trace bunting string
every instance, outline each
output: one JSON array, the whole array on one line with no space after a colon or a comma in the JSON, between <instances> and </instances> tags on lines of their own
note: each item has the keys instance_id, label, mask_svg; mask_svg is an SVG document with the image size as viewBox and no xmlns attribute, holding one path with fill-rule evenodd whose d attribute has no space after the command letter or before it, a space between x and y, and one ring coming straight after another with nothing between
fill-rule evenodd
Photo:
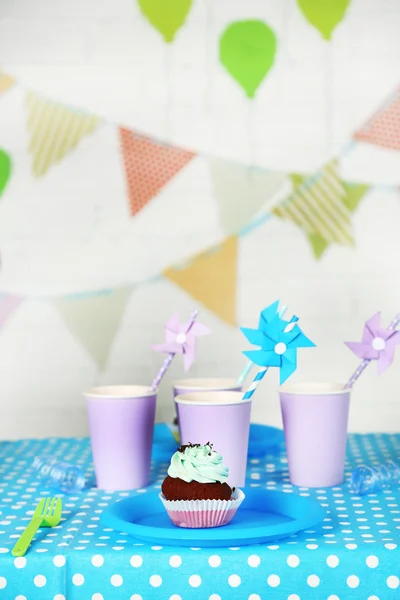
<instances>
[{"instance_id":1,"label":"bunting string","mask_svg":"<svg viewBox=\"0 0 400 600\"><path fill-rule=\"evenodd\" d=\"M134 218L195 160L202 159L207 164L221 231L221 239L194 256L188 256L184 265L171 265L157 276L130 285L127 281L111 290L98 290L66 297L40 298L51 300L68 328L92 357L99 369L105 369L113 341L131 295L136 287L162 278L189 294L229 325L236 326L237 263L239 239L274 218L290 223L305 234L315 259L320 259L332 244L355 246L352 224L353 214L371 187L369 183L345 181L340 174L340 161L362 143L393 150L400 150L400 88L369 120L356 131L340 153L313 173L291 173L239 164L204 153L199 153L151 138L138 131L110 122L115 129L125 185L130 218ZM86 111L62 105L24 88L10 75L0 72L0 99L16 87L25 94L26 124L28 130L32 172L35 178L44 178L50 169L57 169L65 158L85 144L89 146L96 131L106 121ZM3 148L0 136L0 202L5 200L13 178L13 158L8 148ZM0 296L0 328L5 324L25 298L5 293Z\"/></svg>"}]
</instances>

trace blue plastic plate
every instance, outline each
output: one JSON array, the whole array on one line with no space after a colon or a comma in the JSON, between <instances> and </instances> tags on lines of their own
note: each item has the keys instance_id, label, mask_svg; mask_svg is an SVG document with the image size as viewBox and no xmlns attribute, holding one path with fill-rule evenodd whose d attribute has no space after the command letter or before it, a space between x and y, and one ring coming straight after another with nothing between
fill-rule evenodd
<instances>
[{"instance_id":1,"label":"blue plastic plate","mask_svg":"<svg viewBox=\"0 0 400 600\"><path fill-rule=\"evenodd\" d=\"M188 529L175 526L170 520L161 502L158 492L147 493L128 498L109 506L101 515L102 522L107 526L127 533L140 541L164 545L198 547L216 547L249 545L263 543L289 536L302 530L311 528L319 524L327 516L324 510L315 500L289 493L252 488L244 488L244 492L246 496L232 521L224 527L204 529Z\"/></svg>"},{"instance_id":2,"label":"blue plastic plate","mask_svg":"<svg viewBox=\"0 0 400 600\"><path fill-rule=\"evenodd\" d=\"M279 447L280 443L284 441L284 435L281 429L260 424L251 424L250 429L248 453L248 458L255 458L272 452Z\"/></svg>"},{"instance_id":3,"label":"blue plastic plate","mask_svg":"<svg viewBox=\"0 0 400 600\"><path fill-rule=\"evenodd\" d=\"M272 427L259 424L250 424L249 448L248 453L249 458L254 458L264 455L278 447L284 438L282 430ZM168 427L165 423L160 423L155 425L154 430L152 456L153 460L164 461L169 461L172 455L177 450L177 445Z\"/></svg>"}]
</instances>

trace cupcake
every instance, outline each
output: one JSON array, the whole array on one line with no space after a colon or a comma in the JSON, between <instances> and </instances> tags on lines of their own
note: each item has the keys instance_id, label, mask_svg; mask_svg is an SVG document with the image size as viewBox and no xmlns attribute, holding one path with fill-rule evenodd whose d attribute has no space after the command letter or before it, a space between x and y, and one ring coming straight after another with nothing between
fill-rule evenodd
<instances>
[{"instance_id":1,"label":"cupcake","mask_svg":"<svg viewBox=\"0 0 400 600\"><path fill-rule=\"evenodd\" d=\"M225 525L230 522L244 498L243 491L229 487L227 482L229 470L223 463L223 457L213 450L213 445L209 443L204 445L196 444L182 445L172 457L167 476L163 482L160 497L173 523L178 526L191 528L214 527Z\"/></svg>"}]
</instances>

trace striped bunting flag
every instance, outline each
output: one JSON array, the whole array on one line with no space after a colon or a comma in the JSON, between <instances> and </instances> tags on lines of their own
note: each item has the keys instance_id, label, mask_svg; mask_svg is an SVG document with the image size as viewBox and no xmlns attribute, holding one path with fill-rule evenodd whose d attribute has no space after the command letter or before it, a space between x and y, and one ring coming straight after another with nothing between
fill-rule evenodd
<instances>
[{"instance_id":1,"label":"striped bunting flag","mask_svg":"<svg viewBox=\"0 0 400 600\"><path fill-rule=\"evenodd\" d=\"M292 176L294 187L292 195L272 210L272 214L282 219L290 220L305 232L312 246L316 258L320 258L328 246L333 242L349 246L355 246L351 226L351 214L356 207L360 198L367 190L369 186L361 186L359 198L352 204L353 197L349 200L347 186L340 180L336 161L332 161L323 167L321 171L314 175L306 177Z\"/></svg>"},{"instance_id":2,"label":"striped bunting flag","mask_svg":"<svg viewBox=\"0 0 400 600\"><path fill-rule=\"evenodd\" d=\"M101 120L95 115L80 113L47 100L43 99L33 92L28 92L26 99L28 118L27 126L31 136L29 148L33 158L32 171L38 177L45 175L50 166L58 162L66 155L75 148L84 136L92 133L97 127Z\"/></svg>"}]
</instances>

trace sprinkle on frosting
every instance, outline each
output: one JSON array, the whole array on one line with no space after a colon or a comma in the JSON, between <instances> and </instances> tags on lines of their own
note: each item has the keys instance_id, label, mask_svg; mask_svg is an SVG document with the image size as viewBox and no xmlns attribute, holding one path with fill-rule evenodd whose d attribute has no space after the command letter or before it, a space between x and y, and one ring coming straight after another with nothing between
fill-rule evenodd
<instances>
[{"instance_id":1,"label":"sprinkle on frosting","mask_svg":"<svg viewBox=\"0 0 400 600\"><path fill-rule=\"evenodd\" d=\"M171 463L168 469L168 475L173 478L179 478L188 483L194 480L200 483L214 483L218 482L223 483L227 481L229 470L223 463L222 456L213 450L213 445L209 442L204 445L190 443L182 446L174 454L171 459Z\"/></svg>"},{"instance_id":2,"label":"sprinkle on frosting","mask_svg":"<svg viewBox=\"0 0 400 600\"><path fill-rule=\"evenodd\" d=\"M193 448L202 446L199 444L193 444L189 442L187 445L181 445L179 449L178 447L178 452L185 453L185 452L187 448ZM213 446L211 444L207 443L207 445Z\"/></svg>"}]
</instances>

